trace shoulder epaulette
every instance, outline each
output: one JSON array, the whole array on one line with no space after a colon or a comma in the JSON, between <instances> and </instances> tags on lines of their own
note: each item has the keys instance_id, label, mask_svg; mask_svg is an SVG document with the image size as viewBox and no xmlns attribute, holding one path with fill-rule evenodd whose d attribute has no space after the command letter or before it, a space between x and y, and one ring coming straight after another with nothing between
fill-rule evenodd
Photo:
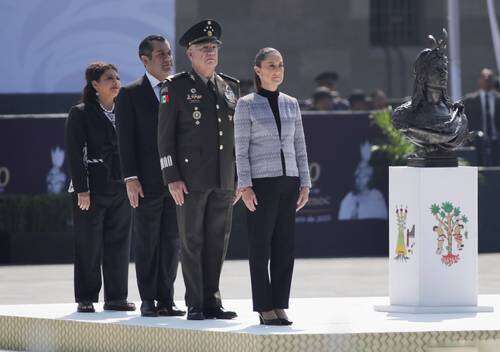
<instances>
[{"instance_id":1,"label":"shoulder epaulette","mask_svg":"<svg viewBox=\"0 0 500 352\"><path fill-rule=\"evenodd\" d=\"M239 84L240 82L239 80L231 76L227 75L223 73L218 73L222 78L227 79L236 83Z\"/></svg>"},{"instance_id":2,"label":"shoulder epaulette","mask_svg":"<svg viewBox=\"0 0 500 352\"><path fill-rule=\"evenodd\" d=\"M171 82L172 81L182 78L184 78L189 77L189 73L185 71L179 73L177 73L173 75L168 76L167 80Z\"/></svg>"}]
</instances>

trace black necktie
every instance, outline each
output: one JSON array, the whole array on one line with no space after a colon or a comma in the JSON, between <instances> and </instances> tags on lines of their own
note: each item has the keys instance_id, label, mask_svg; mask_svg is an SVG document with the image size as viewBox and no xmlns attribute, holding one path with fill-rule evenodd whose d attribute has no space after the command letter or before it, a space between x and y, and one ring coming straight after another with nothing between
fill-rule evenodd
<instances>
[{"instance_id":1,"label":"black necktie","mask_svg":"<svg viewBox=\"0 0 500 352\"><path fill-rule=\"evenodd\" d=\"M486 92L485 95L485 103L486 131L485 131L487 136L491 139L493 136L493 132L491 122L491 112L490 101L489 92Z\"/></svg>"},{"instance_id":2,"label":"black necktie","mask_svg":"<svg viewBox=\"0 0 500 352\"><path fill-rule=\"evenodd\" d=\"M207 87L215 102L217 102L217 95L215 90L215 86L210 79L209 81L208 79L207 86Z\"/></svg>"}]
</instances>

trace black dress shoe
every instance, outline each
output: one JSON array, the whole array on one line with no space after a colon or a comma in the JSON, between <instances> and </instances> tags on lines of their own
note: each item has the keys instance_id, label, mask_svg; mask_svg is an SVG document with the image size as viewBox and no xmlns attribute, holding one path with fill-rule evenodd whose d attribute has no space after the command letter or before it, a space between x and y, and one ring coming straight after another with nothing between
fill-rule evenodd
<instances>
[{"instance_id":1,"label":"black dress shoe","mask_svg":"<svg viewBox=\"0 0 500 352\"><path fill-rule=\"evenodd\" d=\"M225 311L224 308L220 307L217 307L213 308L204 310L204 314L206 319L233 319L237 317L237 313L230 311Z\"/></svg>"},{"instance_id":2,"label":"black dress shoe","mask_svg":"<svg viewBox=\"0 0 500 352\"><path fill-rule=\"evenodd\" d=\"M204 316L203 310L193 307L188 307L187 320L204 320L205 318L205 314Z\"/></svg>"},{"instance_id":3,"label":"black dress shoe","mask_svg":"<svg viewBox=\"0 0 500 352\"><path fill-rule=\"evenodd\" d=\"M293 323L293 322L287 319L281 318L277 318L280 320L281 324L281 325L288 326L292 325Z\"/></svg>"},{"instance_id":4,"label":"black dress shoe","mask_svg":"<svg viewBox=\"0 0 500 352\"><path fill-rule=\"evenodd\" d=\"M154 301L148 301L150 300L146 301L142 301L141 308L141 316L146 317L156 317L158 316L158 312L156 307Z\"/></svg>"},{"instance_id":5,"label":"black dress shoe","mask_svg":"<svg viewBox=\"0 0 500 352\"><path fill-rule=\"evenodd\" d=\"M266 319L261 315L263 314L259 313L259 318L261 326L262 325L266 325L279 326L283 325L281 321L282 320L278 318L272 319Z\"/></svg>"},{"instance_id":6,"label":"black dress shoe","mask_svg":"<svg viewBox=\"0 0 500 352\"><path fill-rule=\"evenodd\" d=\"M94 307L92 302L78 302L77 312L84 313L94 313L95 311Z\"/></svg>"},{"instance_id":7,"label":"black dress shoe","mask_svg":"<svg viewBox=\"0 0 500 352\"><path fill-rule=\"evenodd\" d=\"M128 302L125 300L119 300L115 301L106 301L103 307L104 310L119 311L135 311L136 307L134 303L130 302Z\"/></svg>"},{"instance_id":8,"label":"black dress shoe","mask_svg":"<svg viewBox=\"0 0 500 352\"><path fill-rule=\"evenodd\" d=\"M177 308L175 304L164 304L160 302L159 301L158 308L158 315L163 316L183 316L187 313L185 311Z\"/></svg>"}]
</instances>

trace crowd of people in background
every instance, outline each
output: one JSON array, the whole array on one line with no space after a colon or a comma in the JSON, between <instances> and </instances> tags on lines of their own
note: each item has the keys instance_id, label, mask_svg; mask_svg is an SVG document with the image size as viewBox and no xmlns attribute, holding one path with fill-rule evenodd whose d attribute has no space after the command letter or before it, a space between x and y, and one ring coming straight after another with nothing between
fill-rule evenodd
<instances>
[{"instance_id":1,"label":"crowd of people in background","mask_svg":"<svg viewBox=\"0 0 500 352\"><path fill-rule=\"evenodd\" d=\"M385 109L389 106L388 99L385 92L380 89L376 89L368 95L363 89L354 89L348 97L341 94L338 88L337 83L339 79L339 73L332 71L326 71L319 74L314 78L315 86L312 96L308 99L303 100L299 102L302 110L321 111L364 111ZM241 86L242 96L253 91L253 84L251 80L241 80Z\"/></svg>"}]
</instances>

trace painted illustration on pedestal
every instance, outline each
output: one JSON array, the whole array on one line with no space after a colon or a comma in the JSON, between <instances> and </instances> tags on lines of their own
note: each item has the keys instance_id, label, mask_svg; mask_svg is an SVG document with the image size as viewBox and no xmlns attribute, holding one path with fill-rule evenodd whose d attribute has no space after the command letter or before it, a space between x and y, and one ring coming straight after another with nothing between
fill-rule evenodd
<instances>
[{"instance_id":1,"label":"painted illustration on pedestal","mask_svg":"<svg viewBox=\"0 0 500 352\"><path fill-rule=\"evenodd\" d=\"M414 252L415 240L415 225L412 226L411 230L407 229L406 226L408 211L406 206L403 210L403 206L396 206L396 221L398 233L397 241L396 246L396 255L394 258L395 260L406 261L412 256Z\"/></svg>"},{"instance_id":2,"label":"painted illustration on pedestal","mask_svg":"<svg viewBox=\"0 0 500 352\"><path fill-rule=\"evenodd\" d=\"M464 240L468 239L468 232L466 228L468 221L467 216L463 215L460 208L455 206L450 202L443 202L440 207L438 204L432 204L430 209L431 213L437 221L437 224L432 229L436 236L437 242L436 254L441 256L442 263L449 266L459 262L460 258L460 251L462 251L464 247Z\"/></svg>"}]
</instances>

